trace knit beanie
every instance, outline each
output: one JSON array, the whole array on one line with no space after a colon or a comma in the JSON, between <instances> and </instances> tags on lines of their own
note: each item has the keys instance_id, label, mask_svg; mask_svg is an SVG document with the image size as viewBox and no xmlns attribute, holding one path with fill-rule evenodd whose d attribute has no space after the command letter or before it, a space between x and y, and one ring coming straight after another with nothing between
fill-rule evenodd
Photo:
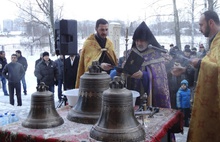
<instances>
[{"instance_id":1,"label":"knit beanie","mask_svg":"<svg viewBox=\"0 0 220 142\"><path fill-rule=\"evenodd\" d=\"M49 56L49 53L47 52L43 52L43 58L45 56Z\"/></svg>"},{"instance_id":2,"label":"knit beanie","mask_svg":"<svg viewBox=\"0 0 220 142\"><path fill-rule=\"evenodd\" d=\"M188 87L188 81L184 79L184 80L181 81L181 85L184 84Z\"/></svg>"}]
</instances>

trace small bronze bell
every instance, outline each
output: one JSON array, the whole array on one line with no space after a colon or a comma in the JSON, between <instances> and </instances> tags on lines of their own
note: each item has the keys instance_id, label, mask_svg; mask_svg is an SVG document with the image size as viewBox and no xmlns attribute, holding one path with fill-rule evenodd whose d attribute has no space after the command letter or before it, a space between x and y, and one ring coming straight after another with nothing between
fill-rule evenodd
<instances>
[{"instance_id":1,"label":"small bronze bell","mask_svg":"<svg viewBox=\"0 0 220 142\"><path fill-rule=\"evenodd\" d=\"M105 72L101 72L98 61L93 61L91 66L89 68L89 72L86 72L80 77L79 96L78 100L75 106L68 112L67 119L71 121L80 123L89 124L95 124L97 121L101 112L102 95L103 91L108 89L109 87L109 83L111 80L109 75Z\"/></svg>"},{"instance_id":2,"label":"small bronze bell","mask_svg":"<svg viewBox=\"0 0 220 142\"><path fill-rule=\"evenodd\" d=\"M90 131L90 137L95 139L99 141L112 142L136 142L145 140L145 131L143 127L137 120L134 115L133 100L131 91L127 90L124 86L124 82L122 81L120 77L115 77L113 81L110 84L110 88L107 90L103 92L102 107L101 115L100 115L99 119L95 125L94 125Z\"/></svg>"},{"instance_id":3,"label":"small bronze bell","mask_svg":"<svg viewBox=\"0 0 220 142\"><path fill-rule=\"evenodd\" d=\"M60 117L55 108L54 99L54 95L52 92L48 91L46 91L47 87L42 81L39 86L37 88L37 92L33 93L31 97L31 108L29 112L28 117L22 122L22 126L24 127L36 129L41 129L55 127L63 124L64 122L64 120Z\"/></svg>"}]
</instances>

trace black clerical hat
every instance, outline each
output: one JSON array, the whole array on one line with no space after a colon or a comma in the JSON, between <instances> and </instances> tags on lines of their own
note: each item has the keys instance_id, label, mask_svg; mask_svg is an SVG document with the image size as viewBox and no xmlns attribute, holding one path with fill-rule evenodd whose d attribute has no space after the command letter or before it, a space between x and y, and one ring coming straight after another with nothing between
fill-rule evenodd
<instances>
[{"instance_id":1,"label":"black clerical hat","mask_svg":"<svg viewBox=\"0 0 220 142\"><path fill-rule=\"evenodd\" d=\"M136 28L136 29L133 36L133 41L140 40L145 40L150 44L157 47L161 47L159 43L157 41L153 34L144 21Z\"/></svg>"}]
</instances>

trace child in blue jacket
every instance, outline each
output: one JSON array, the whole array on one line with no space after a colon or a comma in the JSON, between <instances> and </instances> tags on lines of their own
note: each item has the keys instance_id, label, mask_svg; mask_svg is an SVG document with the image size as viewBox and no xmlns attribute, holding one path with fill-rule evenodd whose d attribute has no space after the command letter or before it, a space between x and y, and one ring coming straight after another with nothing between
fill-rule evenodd
<instances>
[{"instance_id":1,"label":"child in blue jacket","mask_svg":"<svg viewBox=\"0 0 220 142\"><path fill-rule=\"evenodd\" d=\"M181 110L184 114L184 125L185 127L189 127L190 110L190 106L191 106L190 102L191 96L191 92L189 88L188 87L188 81L186 80L182 80L181 82L181 86L178 91L176 95L176 104L178 109L182 109Z\"/></svg>"}]
</instances>

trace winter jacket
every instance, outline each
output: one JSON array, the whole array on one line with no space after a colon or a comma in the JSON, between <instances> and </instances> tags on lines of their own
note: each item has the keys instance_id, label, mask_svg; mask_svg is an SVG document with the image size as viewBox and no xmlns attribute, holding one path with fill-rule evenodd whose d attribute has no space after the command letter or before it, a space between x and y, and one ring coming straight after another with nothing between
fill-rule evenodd
<instances>
[{"instance_id":1,"label":"winter jacket","mask_svg":"<svg viewBox=\"0 0 220 142\"><path fill-rule=\"evenodd\" d=\"M78 68L79 60L80 57L77 55L76 55L72 66L71 64L71 60L69 56L66 60L65 58L65 86L66 88L64 89L71 89L75 88L76 80L77 72Z\"/></svg>"},{"instance_id":2,"label":"winter jacket","mask_svg":"<svg viewBox=\"0 0 220 142\"><path fill-rule=\"evenodd\" d=\"M7 62L6 58L0 58L0 77L2 75L2 71L5 66L7 63Z\"/></svg>"},{"instance_id":3,"label":"winter jacket","mask_svg":"<svg viewBox=\"0 0 220 142\"><path fill-rule=\"evenodd\" d=\"M176 102L177 108L190 108L191 104L190 105L191 92L189 88L184 89L184 90L180 87L176 95ZM188 81L186 85L188 86ZM181 85L183 82L182 80Z\"/></svg>"},{"instance_id":4,"label":"winter jacket","mask_svg":"<svg viewBox=\"0 0 220 142\"><path fill-rule=\"evenodd\" d=\"M28 66L26 58L21 55L20 58L19 56L17 62L23 65L25 71L26 71Z\"/></svg>"},{"instance_id":5,"label":"winter jacket","mask_svg":"<svg viewBox=\"0 0 220 142\"><path fill-rule=\"evenodd\" d=\"M55 60L56 66L58 70L58 80L59 80L63 79L63 75L64 67L63 59L58 58L60 59Z\"/></svg>"},{"instance_id":6,"label":"winter jacket","mask_svg":"<svg viewBox=\"0 0 220 142\"><path fill-rule=\"evenodd\" d=\"M58 74L58 70L56 66L55 62L49 59L49 61L48 66L45 62L45 60L40 61L37 65L34 72L35 75L40 82L44 82L47 86L51 86L54 85L55 81L57 80Z\"/></svg>"},{"instance_id":7,"label":"winter jacket","mask_svg":"<svg viewBox=\"0 0 220 142\"><path fill-rule=\"evenodd\" d=\"M3 67L2 75L7 79L8 79L8 83L9 82L17 83L20 82L25 73L25 71L22 65L23 64L21 64L17 62L12 62L10 63L5 65L4 69Z\"/></svg>"},{"instance_id":8,"label":"winter jacket","mask_svg":"<svg viewBox=\"0 0 220 142\"><path fill-rule=\"evenodd\" d=\"M36 60L35 63L35 69L37 65L41 60L42 62L42 58L40 58Z\"/></svg>"}]
</instances>

